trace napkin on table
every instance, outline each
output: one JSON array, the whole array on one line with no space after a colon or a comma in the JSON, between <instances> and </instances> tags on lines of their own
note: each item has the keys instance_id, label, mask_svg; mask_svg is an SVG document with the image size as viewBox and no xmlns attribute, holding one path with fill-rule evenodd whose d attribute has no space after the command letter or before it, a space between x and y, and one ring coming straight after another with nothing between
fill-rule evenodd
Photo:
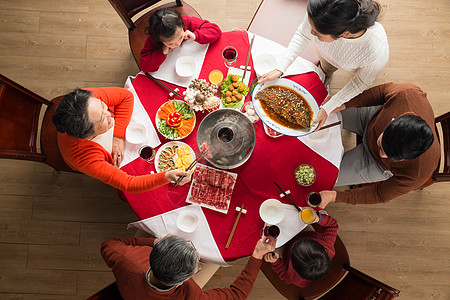
<instances>
[{"instance_id":1,"label":"napkin on table","mask_svg":"<svg viewBox=\"0 0 450 300\"><path fill-rule=\"evenodd\" d=\"M216 243L215 242L205 216L199 205L192 204L168 212L160 215L136 222L128 224L128 228L135 227L157 237L162 237L169 233L182 237L186 240L192 241L201 257L204 260L224 267L228 266L221 255ZM197 229L191 233L187 233L177 228L177 219L180 213L185 210L190 210L197 214L199 218L199 223Z\"/></svg>"},{"instance_id":2,"label":"napkin on table","mask_svg":"<svg viewBox=\"0 0 450 300\"><path fill-rule=\"evenodd\" d=\"M163 80L174 84L180 86L187 88L191 81L199 76L203 63L209 44L200 44L191 40L186 40L180 46L169 52L165 60L156 72L150 72L155 78ZM184 56L190 56L194 58L196 66L196 69L194 75L190 77L180 77L176 72L176 62L178 58Z\"/></svg>"},{"instance_id":3,"label":"napkin on table","mask_svg":"<svg viewBox=\"0 0 450 300\"><path fill-rule=\"evenodd\" d=\"M161 143L159 139L155 128L151 120L143 106L131 82L135 77L129 76L125 84L124 88L132 92L134 96L134 106L132 115L130 123L134 122L144 125L146 132L146 136L145 141L141 144L134 144L130 143L125 140L125 149L124 158L120 166L122 167L139 157L139 149L144 145L148 145L154 148L160 145Z\"/></svg>"}]
</instances>

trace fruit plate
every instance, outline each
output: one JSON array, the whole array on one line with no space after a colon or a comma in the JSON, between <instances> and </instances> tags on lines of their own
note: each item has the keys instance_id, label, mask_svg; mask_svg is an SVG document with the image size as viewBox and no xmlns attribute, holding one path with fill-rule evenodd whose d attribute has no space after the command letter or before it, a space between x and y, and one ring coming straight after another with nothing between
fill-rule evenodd
<instances>
[{"instance_id":1,"label":"fruit plate","mask_svg":"<svg viewBox=\"0 0 450 300\"><path fill-rule=\"evenodd\" d=\"M196 118L195 113L192 109L186 102L179 100L169 100L160 106L156 114L155 118L155 122L158 132L166 138L172 140L180 140L188 136L193 130L195 126ZM175 129L168 126L165 119L161 119L160 116L165 116L172 112L176 112L175 111L180 113L183 120L183 124L179 129ZM175 110L172 109L175 107Z\"/></svg>"},{"instance_id":2,"label":"fruit plate","mask_svg":"<svg viewBox=\"0 0 450 300\"><path fill-rule=\"evenodd\" d=\"M164 156L162 156L162 152L170 147L177 146L177 148L181 148L186 146L189 147L190 153L192 160L195 160L196 156L195 153L191 147L187 144L183 142L177 141L172 141L164 144L160 147L156 153L154 162L156 171L159 172L157 173L162 172L160 162L165 159L168 160L172 160L173 164L175 164L174 162L177 157L178 159L178 154L175 150L175 154L171 157L169 158L168 159L166 154L164 159ZM168 169L171 170L176 169L175 167ZM167 163L168 166L171 163ZM167 171L169 170L164 170Z\"/></svg>"},{"instance_id":3,"label":"fruit plate","mask_svg":"<svg viewBox=\"0 0 450 300\"><path fill-rule=\"evenodd\" d=\"M287 88L295 92L304 98L309 105L312 111L312 115L311 120L314 120L316 118L319 111L319 107L316 101L309 91L305 88L299 84L289 79L280 78L273 81L269 81L261 84L259 82L254 88L252 94L252 100L254 109L256 113L264 124L265 124L271 129L283 134L290 136L294 136L298 137L307 135L311 133L316 129L317 125L312 126L308 129L295 129L287 127L273 120L267 115L262 107L259 99L256 99L256 94L262 90L271 86L279 86Z\"/></svg>"}]
</instances>

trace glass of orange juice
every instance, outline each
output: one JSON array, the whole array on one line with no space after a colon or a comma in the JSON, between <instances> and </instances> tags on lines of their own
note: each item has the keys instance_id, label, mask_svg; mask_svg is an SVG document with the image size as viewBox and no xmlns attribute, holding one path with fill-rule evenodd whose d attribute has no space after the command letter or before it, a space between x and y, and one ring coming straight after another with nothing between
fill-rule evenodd
<instances>
[{"instance_id":1,"label":"glass of orange juice","mask_svg":"<svg viewBox=\"0 0 450 300\"><path fill-rule=\"evenodd\" d=\"M316 211L313 209L309 207L303 207L299 213L299 217L304 223L308 224L312 224L318 221L319 221L319 217Z\"/></svg>"},{"instance_id":2,"label":"glass of orange juice","mask_svg":"<svg viewBox=\"0 0 450 300\"><path fill-rule=\"evenodd\" d=\"M223 73L219 70L215 69L210 72L208 77L209 81L213 84L219 85L222 82L223 78Z\"/></svg>"}]
</instances>

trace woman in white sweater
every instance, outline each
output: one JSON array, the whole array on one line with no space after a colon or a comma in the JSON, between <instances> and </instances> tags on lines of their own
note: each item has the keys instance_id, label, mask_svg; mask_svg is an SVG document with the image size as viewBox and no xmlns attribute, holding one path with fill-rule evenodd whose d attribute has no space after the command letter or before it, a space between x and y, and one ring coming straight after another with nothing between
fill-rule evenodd
<instances>
[{"instance_id":1,"label":"woman in white sweater","mask_svg":"<svg viewBox=\"0 0 450 300\"><path fill-rule=\"evenodd\" d=\"M377 2L370 0L309 0L307 7L307 15L290 42L286 54L279 62L277 68L263 75L259 81L261 83L280 77L311 40L315 42L320 60L319 65L329 79L334 71L340 68L350 72L354 72L353 78L337 93L333 96L327 96L313 124L319 124L318 129L322 126L331 112L368 88L374 81L377 76L387 63L389 56L389 48L386 34L382 25L376 21L380 12L380 6Z\"/></svg>"}]
</instances>

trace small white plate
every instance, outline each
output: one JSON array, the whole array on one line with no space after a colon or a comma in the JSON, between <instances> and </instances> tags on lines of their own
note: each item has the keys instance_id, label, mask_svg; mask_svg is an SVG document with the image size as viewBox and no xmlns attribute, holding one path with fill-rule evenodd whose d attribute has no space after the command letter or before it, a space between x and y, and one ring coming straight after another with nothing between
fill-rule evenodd
<instances>
[{"instance_id":1,"label":"small white plate","mask_svg":"<svg viewBox=\"0 0 450 300\"><path fill-rule=\"evenodd\" d=\"M266 199L261 205L259 210L260 216L263 221L268 224L274 225L280 223L283 219L285 215L285 212L283 204L278 200L274 199Z\"/></svg>"},{"instance_id":2,"label":"small white plate","mask_svg":"<svg viewBox=\"0 0 450 300\"><path fill-rule=\"evenodd\" d=\"M145 141L146 135L146 130L145 126L139 123L132 122L127 126L126 133L126 139L129 143L136 144L141 144Z\"/></svg>"},{"instance_id":3,"label":"small white plate","mask_svg":"<svg viewBox=\"0 0 450 300\"><path fill-rule=\"evenodd\" d=\"M183 210L179 215L177 219L177 228L185 232L190 233L194 231L198 227L199 221L198 215L194 212L190 210Z\"/></svg>"},{"instance_id":4,"label":"small white plate","mask_svg":"<svg viewBox=\"0 0 450 300\"><path fill-rule=\"evenodd\" d=\"M181 56L183 57L179 57L176 61L176 72L179 76L184 77L190 77L194 75L196 70L196 63L194 58L190 56Z\"/></svg>"},{"instance_id":5,"label":"small white plate","mask_svg":"<svg viewBox=\"0 0 450 300\"><path fill-rule=\"evenodd\" d=\"M276 68L277 64L277 60L276 59L272 54L268 53L262 53L255 58L253 62L254 62L254 68L257 75L260 76Z\"/></svg>"}]
</instances>

